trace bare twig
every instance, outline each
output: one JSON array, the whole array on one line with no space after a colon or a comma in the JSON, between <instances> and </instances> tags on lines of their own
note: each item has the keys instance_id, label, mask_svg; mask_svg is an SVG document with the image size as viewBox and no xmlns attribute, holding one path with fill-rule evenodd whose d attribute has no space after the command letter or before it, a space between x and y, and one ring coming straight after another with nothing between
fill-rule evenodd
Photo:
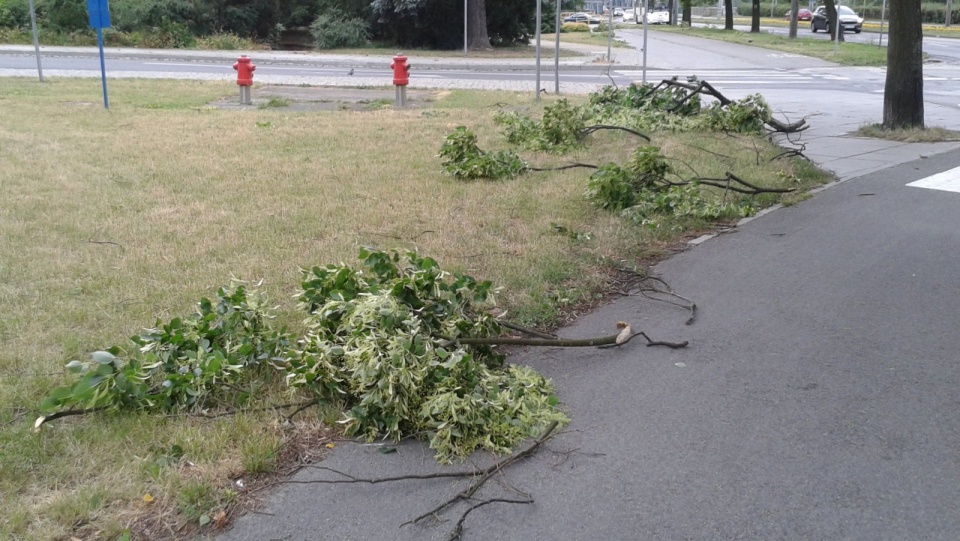
<instances>
[{"instance_id":1,"label":"bare twig","mask_svg":"<svg viewBox=\"0 0 960 541\"><path fill-rule=\"evenodd\" d=\"M125 254L125 248L120 244L112 241L94 240L94 239L98 234L100 230L98 228L94 233L86 242L88 243L100 245L110 245L115 246L120 249L121 255Z\"/></svg>"},{"instance_id":2,"label":"bare twig","mask_svg":"<svg viewBox=\"0 0 960 541\"><path fill-rule=\"evenodd\" d=\"M666 289L662 289L655 287L643 287L639 290L639 294L649 299L674 305L686 309L690 311L690 315L685 324L690 325L694 322L697 307L695 303L689 299L674 292L670 286L661 278L654 276L647 276L646 280L658 282L663 285ZM648 293L652 293L661 294L684 301L687 304L681 304L668 299L659 298L648 295Z\"/></svg>"},{"instance_id":3,"label":"bare twig","mask_svg":"<svg viewBox=\"0 0 960 541\"><path fill-rule=\"evenodd\" d=\"M461 538L463 530L463 524L468 514L478 508L493 503L504 503L527 504L533 503L533 499L518 500L499 498L495 498L482 501L466 509L456 524L454 529L448 538L448 541L454 541Z\"/></svg>"},{"instance_id":4,"label":"bare twig","mask_svg":"<svg viewBox=\"0 0 960 541\"><path fill-rule=\"evenodd\" d=\"M539 447L552 436L553 431L557 428L558 422L554 420L545 430L541 436L528 448L502 461L498 462L479 472L480 475L463 491L431 510L410 521L401 524L401 527L410 524L416 523L427 517L435 515L458 501L472 499L473 495L480 489L482 485L494 475L518 460L534 454Z\"/></svg>"}]
</instances>

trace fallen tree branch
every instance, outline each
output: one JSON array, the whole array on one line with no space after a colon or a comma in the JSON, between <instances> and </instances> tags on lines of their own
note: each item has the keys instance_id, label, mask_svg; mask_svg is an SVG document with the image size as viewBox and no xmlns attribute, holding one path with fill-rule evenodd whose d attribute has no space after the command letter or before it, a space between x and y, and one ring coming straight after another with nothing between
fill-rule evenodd
<instances>
[{"instance_id":1,"label":"fallen tree branch","mask_svg":"<svg viewBox=\"0 0 960 541\"><path fill-rule=\"evenodd\" d=\"M581 167L581 168L598 169L599 166L591 164L582 163L578 162L574 162L574 163L561 166L553 167L541 168L529 166L528 165L525 169L529 171L541 172L552 171L559 171Z\"/></svg>"},{"instance_id":2,"label":"fallen tree branch","mask_svg":"<svg viewBox=\"0 0 960 541\"><path fill-rule=\"evenodd\" d=\"M662 341L655 341L649 338L643 330L630 335L628 338L619 343L597 346L601 349L604 349L622 346L637 336L642 336L646 339L648 347L657 346L664 346L673 349L679 349L687 347L689 344L688 340L679 343Z\"/></svg>"},{"instance_id":3,"label":"fallen tree branch","mask_svg":"<svg viewBox=\"0 0 960 541\"><path fill-rule=\"evenodd\" d=\"M500 321L499 324L504 327L532 336L534 336L545 339L554 339L558 336L551 334L542 332L524 327L505 321Z\"/></svg>"},{"instance_id":4,"label":"fallen tree branch","mask_svg":"<svg viewBox=\"0 0 960 541\"><path fill-rule=\"evenodd\" d=\"M810 127L806 124L806 120L802 119L796 122L788 124L782 122L772 117L766 120L766 124L772 127L774 132L781 133L795 133L802 132Z\"/></svg>"},{"instance_id":5,"label":"fallen tree branch","mask_svg":"<svg viewBox=\"0 0 960 541\"><path fill-rule=\"evenodd\" d=\"M584 128L581 132L579 139L581 140L593 133L600 130L618 130L625 131L644 139L649 142L652 140L646 135L638 131L626 127L611 125L593 125Z\"/></svg>"}]
</instances>

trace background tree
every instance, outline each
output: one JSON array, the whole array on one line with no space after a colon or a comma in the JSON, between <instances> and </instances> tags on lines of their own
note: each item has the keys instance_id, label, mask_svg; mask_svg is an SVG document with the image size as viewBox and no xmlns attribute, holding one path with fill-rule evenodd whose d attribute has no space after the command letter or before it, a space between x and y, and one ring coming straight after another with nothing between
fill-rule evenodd
<instances>
[{"instance_id":1,"label":"background tree","mask_svg":"<svg viewBox=\"0 0 960 541\"><path fill-rule=\"evenodd\" d=\"M751 28L750 33L760 33L760 15L761 9L760 4L760 0L752 0L752 7Z\"/></svg>"},{"instance_id":2,"label":"background tree","mask_svg":"<svg viewBox=\"0 0 960 541\"><path fill-rule=\"evenodd\" d=\"M884 93L883 118L883 127L889 130L903 128L924 128L924 122L922 51L922 17L920 0L897 0L890 3L889 38L887 49L887 69Z\"/></svg>"},{"instance_id":3,"label":"background tree","mask_svg":"<svg viewBox=\"0 0 960 541\"><path fill-rule=\"evenodd\" d=\"M682 10L682 23L687 26L692 26L692 0L681 0Z\"/></svg>"},{"instance_id":4,"label":"background tree","mask_svg":"<svg viewBox=\"0 0 960 541\"><path fill-rule=\"evenodd\" d=\"M734 30L733 19L733 4L732 0L724 0L725 23L724 30Z\"/></svg>"},{"instance_id":5,"label":"background tree","mask_svg":"<svg viewBox=\"0 0 960 541\"><path fill-rule=\"evenodd\" d=\"M837 32L837 22L838 12L836 3L832 0L824 0L824 4L826 8L827 17L827 21L831 38L833 40L845 41L842 29L838 37Z\"/></svg>"},{"instance_id":6,"label":"background tree","mask_svg":"<svg viewBox=\"0 0 960 541\"><path fill-rule=\"evenodd\" d=\"M791 15L789 25L788 38L797 38L799 4L798 0L791 0Z\"/></svg>"},{"instance_id":7,"label":"background tree","mask_svg":"<svg viewBox=\"0 0 960 541\"><path fill-rule=\"evenodd\" d=\"M486 0L467 0L467 41L469 50L483 50L492 49L488 33L486 10Z\"/></svg>"}]
</instances>

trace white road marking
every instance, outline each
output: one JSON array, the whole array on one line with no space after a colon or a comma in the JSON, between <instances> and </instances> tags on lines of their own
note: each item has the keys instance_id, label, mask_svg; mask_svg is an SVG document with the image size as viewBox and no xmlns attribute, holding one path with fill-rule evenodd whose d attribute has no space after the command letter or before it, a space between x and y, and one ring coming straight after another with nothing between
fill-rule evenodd
<instances>
[{"instance_id":1,"label":"white road marking","mask_svg":"<svg viewBox=\"0 0 960 541\"><path fill-rule=\"evenodd\" d=\"M143 65L151 65L174 66L179 66L202 67L217 67L227 69L232 69L232 64L215 64L193 63L180 63L158 62L144 62Z\"/></svg>"},{"instance_id":2,"label":"white road marking","mask_svg":"<svg viewBox=\"0 0 960 541\"><path fill-rule=\"evenodd\" d=\"M954 168L907 184L907 186L947 191L960 193L960 167Z\"/></svg>"}]
</instances>

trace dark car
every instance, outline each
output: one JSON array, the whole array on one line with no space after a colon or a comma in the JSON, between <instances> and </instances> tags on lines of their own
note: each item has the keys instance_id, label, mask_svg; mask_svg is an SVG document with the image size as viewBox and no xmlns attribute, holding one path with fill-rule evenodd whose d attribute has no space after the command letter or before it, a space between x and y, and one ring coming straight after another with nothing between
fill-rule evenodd
<instances>
[{"instance_id":1,"label":"dark car","mask_svg":"<svg viewBox=\"0 0 960 541\"><path fill-rule=\"evenodd\" d=\"M853 10L846 6L838 6L838 14L843 31L852 31L858 34L862 32L862 27L863 19L856 14ZM811 31L815 33L820 30L829 32L833 22L828 20L827 14L825 6L821 6L816 9L811 20Z\"/></svg>"},{"instance_id":2,"label":"dark car","mask_svg":"<svg viewBox=\"0 0 960 541\"><path fill-rule=\"evenodd\" d=\"M585 23L589 25L599 24L602 22L600 18L586 13L580 12L581 13L576 13L563 19L563 23Z\"/></svg>"},{"instance_id":3,"label":"dark car","mask_svg":"<svg viewBox=\"0 0 960 541\"><path fill-rule=\"evenodd\" d=\"M800 8L798 11L798 15L797 17L799 21L811 21L813 14L809 9L804 8ZM784 17L789 20L791 16L791 11L788 11Z\"/></svg>"}]
</instances>

